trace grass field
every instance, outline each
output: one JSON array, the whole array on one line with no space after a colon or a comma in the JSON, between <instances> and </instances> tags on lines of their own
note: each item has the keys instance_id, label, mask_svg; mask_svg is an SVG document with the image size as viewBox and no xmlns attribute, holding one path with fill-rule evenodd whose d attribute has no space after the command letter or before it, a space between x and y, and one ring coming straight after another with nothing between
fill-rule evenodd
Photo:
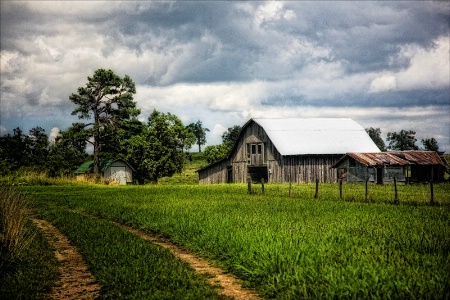
<instances>
[{"instance_id":1,"label":"grass field","mask_svg":"<svg viewBox=\"0 0 450 300\"><path fill-rule=\"evenodd\" d=\"M248 194L246 185L216 185L212 186L184 185L132 186L120 187L84 185L34 186L20 186L20 191L35 199L35 211L53 222L79 246L97 274L104 272L102 268L118 259L96 251L94 245L106 243L105 249L117 248L126 253L131 252L130 268L122 267L104 278L107 288L122 274L126 277L141 271L140 253L124 246L131 244L124 232L115 237L107 235L102 241L93 232L109 226L103 220L93 221L85 215L93 215L105 220L113 220L159 234L189 250L208 258L237 276L249 286L256 288L263 297L277 299L322 298L356 298L437 299L450 297L450 213L449 184L435 184L435 206L429 206L429 189L428 185L399 186L400 205L394 205L393 186L370 185L368 201L366 203L364 185L344 185L343 200L339 198L338 185L320 185L319 199L313 199L315 185L295 185L290 190L288 185L267 185L264 196L255 186L255 194ZM168 280L174 278L170 267L158 272ZM126 282L130 289L143 284L137 275L134 281ZM205 298L211 297L210 291L201 287L202 292ZM162 256L153 250L151 255Z\"/></svg>"}]
</instances>

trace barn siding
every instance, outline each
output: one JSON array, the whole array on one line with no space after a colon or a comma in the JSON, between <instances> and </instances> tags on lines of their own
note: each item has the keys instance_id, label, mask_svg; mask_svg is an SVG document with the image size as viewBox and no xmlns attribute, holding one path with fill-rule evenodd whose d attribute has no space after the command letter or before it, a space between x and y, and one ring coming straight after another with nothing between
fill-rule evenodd
<instances>
[{"instance_id":1,"label":"barn siding","mask_svg":"<svg viewBox=\"0 0 450 300\"><path fill-rule=\"evenodd\" d=\"M317 179L321 182L337 182L337 175L335 170L330 168L340 159L341 155L296 155L294 156L284 156L282 161L283 163L283 167L282 177L274 177L272 182L285 182L308 183L313 182Z\"/></svg>"},{"instance_id":2,"label":"barn siding","mask_svg":"<svg viewBox=\"0 0 450 300\"><path fill-rule=\"evenodd\" d=\"M229 161L225 160L217 163L216 164L202 170L198 171L199 175L199 184L203 184L226 183L228 181L227 174L227 168L228 162Z\"/></svg>"},{"instance_id":3,"label":"barn siding","mask_svg":"<svg viewBox=\"0 0 450 300\"><path fill-rule=\"evenodd\" d=\"M267 162L266 166L268 171L268 182L273 183L293 182L302 183L315 182L316 178L321 182L337 182L337 175L335 170L331 168L339 159L344 154L324 155L307 155L281 156L275 146L269 138L263 128L253 121L245 129L240 135L240 138L230 154L229 159L199 171L199 183L224 183L228 181L227 174L227 167L231 167L232 177L232 182L239 183L243 183L247 182L248 174L248 166L246 154L246 145L249 143L263 143L267 149Z\"/></svg>"},{"instance_id":4,"label":"barn siding","mask_svg":"<svg viewBox=\"0 0 450 300\"><path fill-rule=\"evenodd\" d=\"M340 164L336 166L337 169L336 174L346 173L344 180L346 182L365 182L368 177L370 182L378 182L377 173L377 167L369 167L360 163L356 161L354 165L351 165L348 156L347 159L343 160ZM382 182L393 182L394 178L398 181L405 181L405 169L401 166L381 166L383 177Z\"/></svg>"}]
</instances>

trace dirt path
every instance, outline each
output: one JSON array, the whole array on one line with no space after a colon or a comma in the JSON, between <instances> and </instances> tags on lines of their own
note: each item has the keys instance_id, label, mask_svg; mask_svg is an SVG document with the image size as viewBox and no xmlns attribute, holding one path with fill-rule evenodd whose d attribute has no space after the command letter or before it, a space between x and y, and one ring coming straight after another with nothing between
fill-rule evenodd
<instances>
[{"instance_id":1,"label":"dirt path","mask_svg":"<svg viewBox=\"0 0 450 300\"><path fill-rule=\"evenodd\" d=\"M221 294L229 298L237 300L257 300L262 299L253 291L242 287L234 277L226 273L221 269L213 266L205 260L184 250L164 239L141 230L117 223L113 223L121 227L126 230L158 245L169 250L173 254L177 257L188 263L199 273L204 274L208 274L211 276L208 280L211 285L219 286Z\"/></svg>"},{"instance_id":2,"label":"dirt path","mask_svg":"<svg viewBox=\"0 0 450 300\"><path fill-rule=\"evenodd\" d=\"M47 221L40 219L32 219L33 223L43 232L49 243L53 248L57 259L59 263L60 278L56 285L52 290L50 297L53 299L95 299L99 294L100 286L95 283L95 278L90 272L87 266L79 252L59 230Z\"/></svg>"},{"instance_id":3,"label":"dirt path","mask_svg":"<svg viewBox=\"0 0 450 300\"><path fill-rule=\"evenodd\" d=\"M60 264L60 272L62 275L57 285L53 290L50 296L53 299L93 299L98 296L100 288L95 282L95 279L88 269L82 257L77 250L60 231L47 221L39 219L33 219L33 221L42 231L54 249L56 257ZM195 271L201 274L207 274L211 276L207 281L214 286L219 286L219 293L231 299L240 300L257 300L262 299L253 291L242 287L236 278L226 273L221 269L213 266L205 260L176 246L165 239L147 232L114 222L112 223L142 238L169 250L172 254L191 265ZM89 218L94 216L85 215Z\"/></svg>"}]
</instances>

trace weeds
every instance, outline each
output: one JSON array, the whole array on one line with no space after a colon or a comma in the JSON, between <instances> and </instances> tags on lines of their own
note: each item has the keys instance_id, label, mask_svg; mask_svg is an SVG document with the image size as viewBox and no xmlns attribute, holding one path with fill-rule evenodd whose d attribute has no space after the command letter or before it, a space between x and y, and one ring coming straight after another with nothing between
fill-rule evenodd
<instances>
[{"instance_id":1,"label":"weeds","mask_svg":"<svg viewBox=\"0 0 450 300\"><path fill-rule=\"evenodd\" d=\"M19 258L24 250L32 243L35 235L35 230L25 227L30 212L30 208L27 200L12 188L8 187L0 188L0 254L2 258L0 264L0 268L2 267L2 263L15 260Z\"/></svg>"},{"instance_id":2,"label":"weeds","mask_svg":"<svg viewBox=\"0 0 450 300\"><path fill-rule=\"evenodd\" d=\"M46 240L29 219L30 213L30 201L11 187L0 186L0 299L40 299L45 297L57 276L56 260Z\"/></svg>"}]
</instances>

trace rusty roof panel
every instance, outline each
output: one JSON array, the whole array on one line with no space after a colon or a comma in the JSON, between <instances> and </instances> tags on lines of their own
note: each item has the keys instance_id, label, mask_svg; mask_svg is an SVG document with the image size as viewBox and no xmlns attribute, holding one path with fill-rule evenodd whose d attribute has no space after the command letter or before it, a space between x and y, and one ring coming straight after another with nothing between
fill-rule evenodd
<instances>
[{"instance_id":1,"label":"rusty roof panel","mask_svg":"<svg viewBox=\"0 0 450 300\"><path fill-rule=\"evenodd\" d=\"M367 166L386 166L384 165L401 166L408 165L409 163L408 161L401 158L388 152L377 152L373 153L348 153L348 155L356 160L361 163Z\"/></svg>"},{"instance_id":2,"label":"rusty roof panel","mask_svg":"<svg viewBox=\"0 0 450 300\"><path fill-rule=\"evenodd\" d=\"M360 163L364 165L372 167L379 166L395 166L418 165L441 165L445 166L437 152L431 151L416 151L404 151L382 152L370 152L360 153L355 152L349 153L338 161L333 167L335 167L347 156L351 157Z\"/></svg>"},{"instance_id":3,"label":"rusty roof panel","mask_svg":"<svg viewBox=\"0 0 450 300\"><path fill-rule=\"evenodd\" d=\"M408 161L412 164L425 165L444 165L444 164L438 153L437 153L433 151L402 151L398 152L389 152L399 157Z\"/></svg>"}]
</instances>

